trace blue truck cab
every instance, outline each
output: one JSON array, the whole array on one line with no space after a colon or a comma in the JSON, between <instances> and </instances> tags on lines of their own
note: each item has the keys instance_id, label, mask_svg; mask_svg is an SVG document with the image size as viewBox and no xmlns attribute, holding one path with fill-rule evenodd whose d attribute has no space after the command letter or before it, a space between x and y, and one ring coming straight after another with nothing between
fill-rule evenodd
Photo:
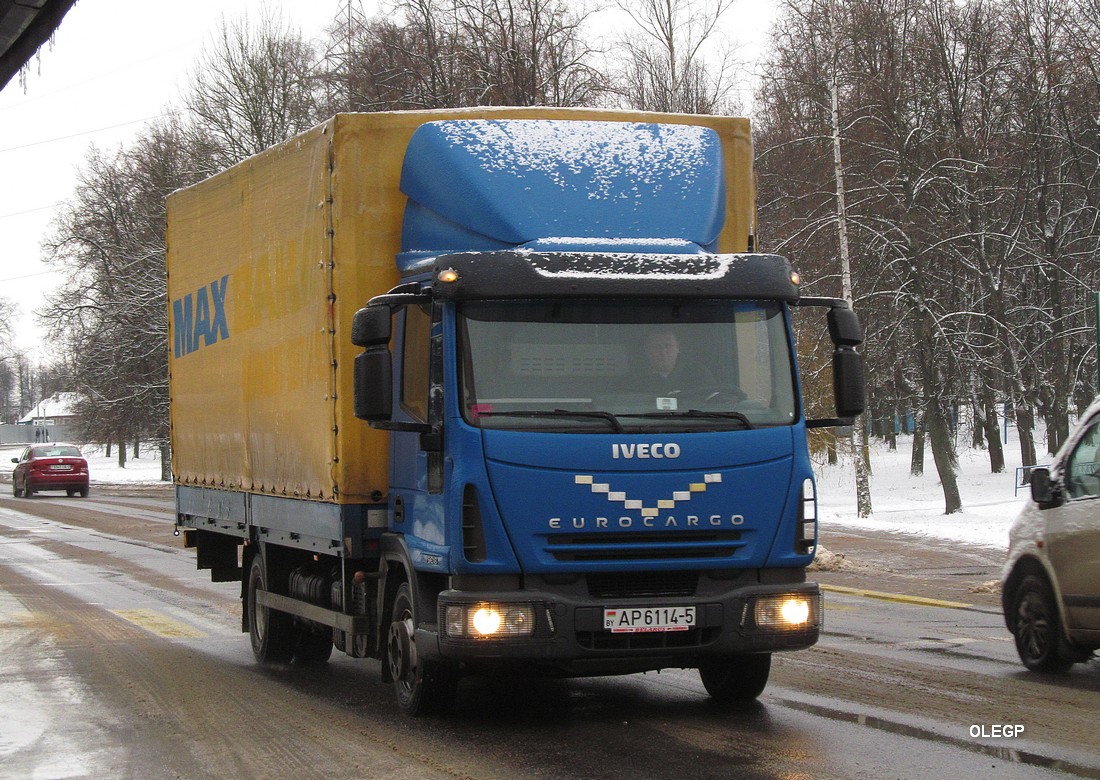
<instances>
[{"instance_id":1,"label":"blue truck cab","mask_svg":"<svg viewBox=\"0 0 1100 780\"><path fill-rule=\"evenodd\" d=\"M798 276L784 257L750 251L718 253L728 185L719 137L703 126L625 122L455 119L423 124L409 142L400 179L406 204L397 287L366 302L355 316L355 416L389 434L389 492L370 599L374 637L357 654L378 654L404 711L418 715L447 707L460 676L504 667L556 676L622 674L669 668L697 668L708 693L722 701L753 699L766 687L772 652L810 647L823 623L820 588L805 577L817 545L817 497L807 444L807 427L848 424L864 407L859 323L845 301L801 296ZM794 307L826 306L832 343L836 418L805 419L791 320ZM337 629L337 646L352 642Z\"/></svg>"}]
</instances>

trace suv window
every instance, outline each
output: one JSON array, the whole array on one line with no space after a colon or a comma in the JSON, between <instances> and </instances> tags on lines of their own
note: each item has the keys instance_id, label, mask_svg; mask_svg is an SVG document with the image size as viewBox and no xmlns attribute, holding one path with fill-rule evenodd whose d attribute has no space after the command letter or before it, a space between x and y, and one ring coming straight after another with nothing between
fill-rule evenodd
<instances>
[{"instance_id":1,"label":"suv window","mask_svg":"<svg viewBox=\"0 0 1100 780\"><path fill-rule=\"evenodd\" d=\"M1070 498L1078 498L1100 496L1100 420L1093 423L1078 443L1067 461L1065 471L1066 490Z\"/></svg>"}]
</instances>

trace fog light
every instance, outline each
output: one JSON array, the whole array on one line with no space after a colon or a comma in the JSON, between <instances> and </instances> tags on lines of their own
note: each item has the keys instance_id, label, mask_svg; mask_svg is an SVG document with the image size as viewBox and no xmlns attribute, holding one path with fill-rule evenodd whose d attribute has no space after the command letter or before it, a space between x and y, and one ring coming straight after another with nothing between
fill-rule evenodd
<instances>
[{"instance_id":1,"label":"fog light","mask_svg":"<svg viewBox=\"0 0 1100 780\"><path fill-rule=\"evenodd\" d=\"M754 621L757 627L769 629L804 629L818 626L820 622L820 594L789 594L788 595L766 596L757 598L754 609Z\"/></svg>"},{"instance_id":2,"label":"fog light","mask_svg":"<svg viewBox=\"0 0 1100 780\"><path fill-rule=\"evenodd\" d=\"M781 617L788 623L795 625L800 625L806 623L808 619L810 610L809 603L802 599L789 599L784 601L780 611Z\"/></svg>"},{"instance_id":3,"label":"fog light","mask_svg":"<svg viewBox=\"0 0 1100 780\"><path fill-rule=\"evenodd\" d=\"M501 626L502 620L500 613L494 608L483 607L474 612L472 620L473 626L476 632L484 636L497 633Z\"/></svg>"},{"instance_id":4,"label":"fog light","mask_svg":"<svg viewBox=\"0 0 1100 780\"><path fill-rule=\"evenodd\" d=\"M465 605L446 605L444 615L446 637L457 638L500 639L530 636L534 634L535 626L534 604L525 603L517 604L478 603Z\"/></svg>"}]
</instances>

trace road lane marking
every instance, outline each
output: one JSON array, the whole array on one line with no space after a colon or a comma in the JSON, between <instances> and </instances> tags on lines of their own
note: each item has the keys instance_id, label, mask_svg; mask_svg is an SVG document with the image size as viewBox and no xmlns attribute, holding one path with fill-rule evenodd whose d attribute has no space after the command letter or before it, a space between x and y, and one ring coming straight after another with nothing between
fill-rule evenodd
<instances>
[{"instance_id":1,"label":"road lane marking","mask_svg":"<svg viewBox=\"0 0 1100 780\"><path fill-rule=\"evenodd\" d=\"M112 613L145 630L167 639L175 639L206 638L207 634L186 624L174 620L153 610L145 609L113 609Z\"/></svg>"},{"instance_id":2,"label":"road lane marking","mask_svg":"<svg viewBox=\"0 0 1100 780\"><path fill-rule=\"evenodd\" d=\"M822 591L831 592L848 595L853 595L882 600L917 605L961 609L969 609L974 605L966 603L884 592L834 585L818 584Z\"/></svg>"}]
</instances>

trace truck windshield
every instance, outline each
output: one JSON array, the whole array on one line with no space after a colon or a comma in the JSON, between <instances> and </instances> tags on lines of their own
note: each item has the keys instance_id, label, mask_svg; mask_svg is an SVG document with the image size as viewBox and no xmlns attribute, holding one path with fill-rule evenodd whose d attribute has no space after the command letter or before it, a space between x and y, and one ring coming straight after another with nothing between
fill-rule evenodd
<instances>
[{"instance_id":1,"label":"truck windshield","mask_svg":"<svg viewBox=\"0 0 1100 780\"><path fill-rule=\"evenodd\" d=\"M797 416L786 319L779 304L751 302L671 301L502 301L465 303L459 314L461 400L465 420L483 428L587 432L731 430L792 424Z\"/></svg>"}]
</instances>

